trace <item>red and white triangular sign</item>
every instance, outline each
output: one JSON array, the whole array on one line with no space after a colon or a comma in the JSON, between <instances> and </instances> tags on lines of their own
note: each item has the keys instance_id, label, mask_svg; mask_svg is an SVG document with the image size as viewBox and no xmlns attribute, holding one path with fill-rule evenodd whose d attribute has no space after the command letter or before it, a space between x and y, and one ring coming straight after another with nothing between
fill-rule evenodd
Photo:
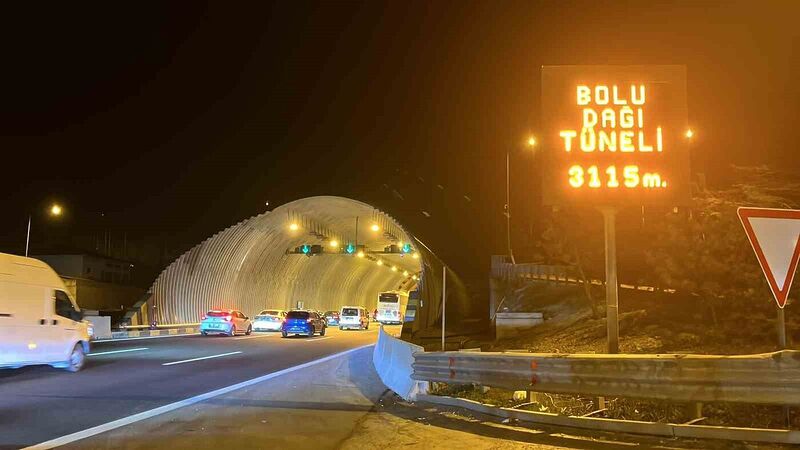
<instances>
[{"instance_id":1,"label":"red and white triangular sign","mask_svg":"<svg viewBox=\"0 0 800 450\"><path fill-rule=\"evenodd\" d=\"M780 308L784 307L791 287L800 256L800 214L800 210L773 209L740 207L736 210L777 303Z\"/></svg>"}]
</instances>

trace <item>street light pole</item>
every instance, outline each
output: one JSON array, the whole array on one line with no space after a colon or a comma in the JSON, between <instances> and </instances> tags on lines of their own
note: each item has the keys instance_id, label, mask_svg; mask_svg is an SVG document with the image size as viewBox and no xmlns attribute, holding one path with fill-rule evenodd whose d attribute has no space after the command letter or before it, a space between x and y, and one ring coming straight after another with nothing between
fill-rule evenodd
<instances>
[{"instance_id":1,"label":"street light pole","mask_svg":"<svg viewBox=\"0 0 800 450\"><path fill-rule=\"evenodd\" d=\"M27 227L26 243L25 250L25 256L28 257L29 253L29 245L30 237L31 225L32 215L29 215Z\"/></svg>"}]
</instances>

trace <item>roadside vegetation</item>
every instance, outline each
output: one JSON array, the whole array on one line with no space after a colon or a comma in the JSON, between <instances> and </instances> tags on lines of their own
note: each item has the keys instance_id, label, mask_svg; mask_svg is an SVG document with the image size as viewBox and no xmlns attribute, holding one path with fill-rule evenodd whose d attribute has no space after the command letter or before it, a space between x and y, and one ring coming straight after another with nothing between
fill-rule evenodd
<instances>
[{"instance_id":1,"label":"roadside vegetation","mask_svg":"<svg viewBox=\"0 0 800 450\"><path fill-rule=\"evenodd\" d=\"M754 354L777 351L776 306L736 213L737 206L792 208L800 205L800 183L765 167L735 168L731 170L738 181L721 190L712 191L698 186L692 208L620 216L624 225L618 235L620 282L664 289L656 292L620 289L620 353ZM517 311L538 311L544 313L545 323L511 338L477 343L483 351L524 351L540 353L604 353L606 349L605 297L603 286L584 284L558 285L542 282L508 286L507 295ZM598 213L589 211L557 211L547 215L540 228L537 259L543 263L570 266L577 278L603 279L602 230ZM696 404L609 397L601 417L662 422L685 423L697 417ZM781 428L786 427L786 414L782 407L708 403L700 408L701 424L754 427ZM524 409L571 415L583 415L599 410L598 398L538 393ZM453 395L506 407L517 406L528 402L513 398L513 392L469 386L437 385L436 392L443 395ZM788 347L795 350L800 342L800 312L791 296L785 311ZM792 428L800 428L800 408L790 410Z\"/></svg>"}]
</instances>

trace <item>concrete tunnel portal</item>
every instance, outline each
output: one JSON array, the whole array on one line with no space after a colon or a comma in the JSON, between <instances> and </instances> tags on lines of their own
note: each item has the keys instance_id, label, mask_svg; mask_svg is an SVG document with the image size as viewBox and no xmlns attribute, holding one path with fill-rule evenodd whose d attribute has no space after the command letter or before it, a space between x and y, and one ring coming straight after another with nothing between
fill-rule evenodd
<instances>
[{"instance_id":1,"label":"concrete tunnel portal","mask_svg":"<svg viewBox=\"0 0 800 450\"><path fill-rule=\"evenodd\" d=\"M422 300L412 327L415 332L433 325L440 318L442 262L420 241L410 234L388 214L360 201L335 196L317 196L294 201L243 221L218 233L184 253L162 272L149 290L149 316L161 324L196 323L206 311L216 308L237 309L251 317L264 309L294 309L300 301L305 309L336 310L345 305L363 306L372 311L375 307L379 292L391 290L419 290ZM321 245L326 253L310 257L292 252L304 244ZM385 246L411 244L412 254L383 254ZM340 251L349 244L365 246L363 256ZM448 297L463 301L459 282Z\"/></svg>"}]
</instances>

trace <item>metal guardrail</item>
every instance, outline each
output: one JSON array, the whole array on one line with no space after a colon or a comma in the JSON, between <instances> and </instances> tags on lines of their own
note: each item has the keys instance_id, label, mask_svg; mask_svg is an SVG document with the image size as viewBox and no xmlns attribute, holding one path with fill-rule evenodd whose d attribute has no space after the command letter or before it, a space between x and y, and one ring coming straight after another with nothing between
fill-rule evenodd
<instances>
[{"instance_id":1,"label":"metal guardrail","mask_svg":"<svg viewBox=\"0 0 800 450\"><path fill-rule=\"evenodd\" d=\"M579 394L599 396L613 396L693 402L707 402L711 401L782 405L800 405L800 351L785 350L780 352L742 356L684 355L673 354L659 355L531 354L436 352L415 353L412 378L419 381L427 381L472 384L509 389L564 394Z\"/></svg>"}]
</instances>

